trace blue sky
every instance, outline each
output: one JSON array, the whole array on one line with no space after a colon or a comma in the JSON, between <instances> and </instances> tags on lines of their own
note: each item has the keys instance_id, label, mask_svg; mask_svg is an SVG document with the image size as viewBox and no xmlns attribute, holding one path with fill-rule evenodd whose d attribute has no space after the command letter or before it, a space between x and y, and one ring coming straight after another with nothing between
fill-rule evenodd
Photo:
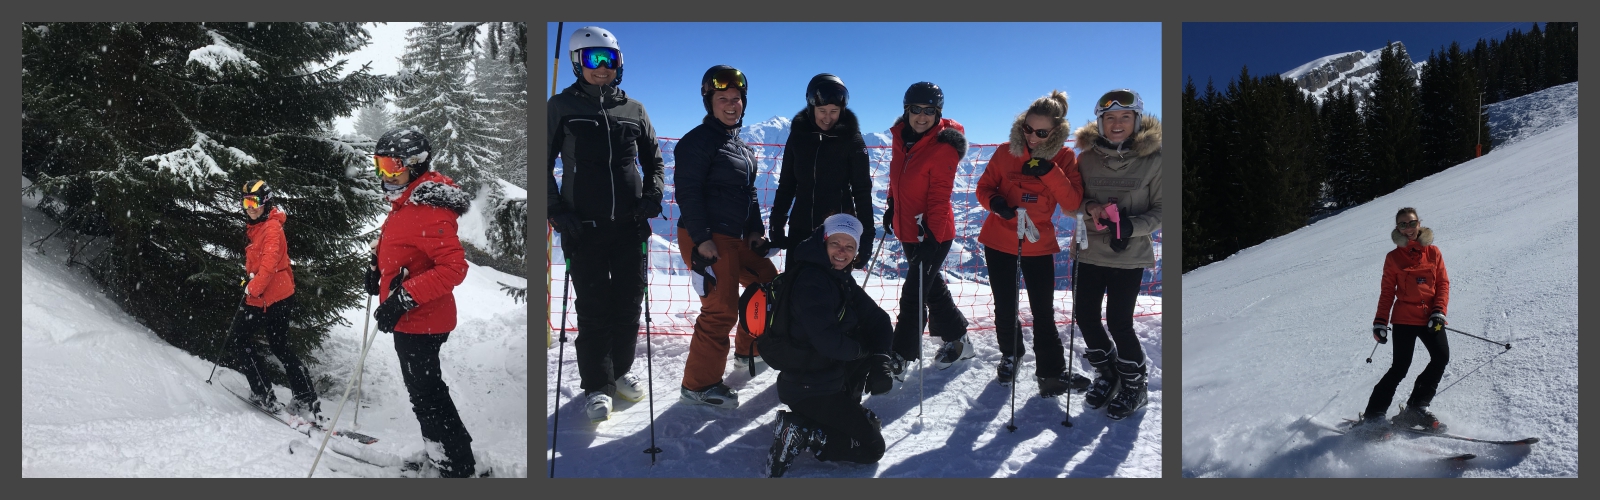
<instances>
[{"instance_id":1,"label":"blue sky","mask_svg":"<svg viewBox=\"0 0 1600 500\"><path fill-rule=\"evenodd\" d=\"M804 107L804 87L814 74L828 72L840 76L852 94L849 106L858 116L864 132L884 132L902 112L901 101L906 88L917 81L931 81L943 87L946 97L944 116L962 123L972 143L1006 142L1012 120L1035 99L1056 88L1069 94L1068 120L1075 129L1092 119L1092 101L1108 90L1125 87L1139 91L1152 115L1161 115L1160 23L627 23L580 21L566 22L561 38L563 56L567 51L567 39L576 28L595 24L615 34L623 50L625 72L621 88L645 105L659 136L681 137L706 115L697 88L705 69L717 64L731 64L747 74L751 87L745 121L746 125L778 116L791 118ZM570 63L563 59L556 84L563 89L574 81ZM546 42L556 41L557 23L547 24ZM539 83L548 99L551 81ZM548 67L553 51L545 51L542 61Z\"/></svg>"},{"instance_id":2,"label":"blue sky","mask_svg":"<svg viewBox=\"0 0 1600 500\"><path fill-rule=\"evenodd\" d=\"M1470 49L1479 38L1498 39L1514 28L1527 33L1532 26L1530 22L1457 23L1183 23L1183 69L1185 82L1192 77L1197 88L1203 90L1209 76L1220 91L1228 81L1237 77L1242 66L1248 66L1252 75L1282 73L1317 58L1343 52L1380 49L1389 41L1403 42L1414 61L1426 60L1429 51L1446 47L1453 41L1461 43L1463 49Z\"/></svg>"}]
</instances>

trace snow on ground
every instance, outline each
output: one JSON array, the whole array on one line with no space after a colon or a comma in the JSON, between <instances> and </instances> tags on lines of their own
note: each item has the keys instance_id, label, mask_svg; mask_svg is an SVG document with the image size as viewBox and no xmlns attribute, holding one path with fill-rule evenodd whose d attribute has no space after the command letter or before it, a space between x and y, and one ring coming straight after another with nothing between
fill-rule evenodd
<instances>
[{"instance_id":1,"label":"snow on ground","mask_svg":"<svg viewBox=\"0 0 1600 500\"><path fill-rule=\"evenodd\" d=\"M212 364L168 345L119 309L78 269L64 267L66 251L60 238L44 243L42 252L31 245L55 226L25 200L23 212L22 305L22 477L304 477L311 466L312 456L287 453L289 442L306 437L248 407L221 388L204 384ZM454 290L460 311L458 328L441 350L444 374L481 464L492 464L501 477L527 476L527 308L500 292L498 282L524 287L526 280L472 265L464 284ZM363 407L357 429L380 439L372 448L401 456L414 456L422 451L420 432L402 382L391 335L377 332L366 361ZM323 409L331 419L358 357L365 311L355 308L344 313L353 326L337 327L316 356L323 362L310 366L314 379L334 379L334 387L323 389ZM241 374L219 367L215 380L243 393L249 390ZM353 394L338 427L347 429L355 411ZM320 467L316 476L349 477ZM288 400L289 392L279 381L278 399ZM217 325L219 336L228 326Z\"/></svg>"},{"instance_id":2,"label":"snow on ground","mask_svg":"<svg viewBox=\"0 0 1600 500\"><path fill-rule=\"evenodd\" d=\"M1545 124L1531 130L1500 130L1510 144L1368 203L1194 271L1184 276L1183 467L1185 477L1256 476L1576 476L1578 472L1578 131L1576 85L1549 89L1525 102L1569 101L1567 106L1543 106ZM1394 248L1389 236L1395 211L1404 206L1416 207L1423 225L1433 229L1451 278L1450 326L1513 345L1510 350L1459 334L1449 334L1451 360L1430 409L1457 434L1507 440L1532 436L1544 440L1530 447L1501 447L1432 438L1402 438L1396 443L1359 443L1296 424L1305 415L1329 424L1357 416L1393 358L1391 345L1379 346L1371 364L1363 362L1375 345L1369 328L1376 306L1384 254ZM1463 467L1434 467L1416 447L1480 455ZM1419 341L1410 371L1396 393L1395 404L1403 403L1429 358ZM1528 115L1522 111L1501 107L1497 112Z\"/></svg>"},{"instance_id":3,"label":"snow on ground","mask_svg":"<svg viewBox=\"0 0 1600 500\"><path fill-rule=\"evenodd\" d=\"M881 417L888 450L876 465L822 463L804 453L784 477L1160 477L1162 436L1161 315L1136 317L1135 329L1150 360L1150 406L1121 422L1108 419L1103 410L1085 410L1081 395L1073 394L1071 405L1073 428L1062 427L1064 400L1037 398L1031 327L1024 327L1025 354L1016 395L1015 434L1004 429L1011 419L1010 390L993 382L1000 354L992 330L971 334L978 356L941 371L929 362L942 341L929 337L924 341L925 379L913 374L885 395L869 396L863 404ZM556 434L555 477L762 477L777 409L787 408L777 401L775 370L751 378L746 371L725 374L725 382L740 393L741 407L731 410L679 403L679 390L690 337L656 334L650 342L655 364L647 369L645 340L642 334L632 372L643 379L653 369L656 443L663 451L654 467L643 450L651 446L649 400L633 403L619 400L611 419L594 425L586 419L573 346L558 344L547 352L547 380L560 380L559 434L554 390L546 388L547 435ZM694 305L666 311L653 307L655 325L691 325L698 310L697 301L690 301L689 277L652 274L651 292L655 300ZM879 289L876 277L868 289L883 304L898 300L898 282ZM952 283L955 295L989 294L987 287L973 283ZM1069 292L1057 292L1057 318L1068 318ZM1086 374L1081 333L1076 344L1074 370ZM1140 296L1140 302L1160 310L1160 297ZM576 337L576 312L568 317L569 341ZM550 307L554 322L560 324L560 296ZM990 310L979 314L967 306L968 317L992 317ZM551 276L562 276L564 267L555 265Z\"/></svg>"}]
</instances>

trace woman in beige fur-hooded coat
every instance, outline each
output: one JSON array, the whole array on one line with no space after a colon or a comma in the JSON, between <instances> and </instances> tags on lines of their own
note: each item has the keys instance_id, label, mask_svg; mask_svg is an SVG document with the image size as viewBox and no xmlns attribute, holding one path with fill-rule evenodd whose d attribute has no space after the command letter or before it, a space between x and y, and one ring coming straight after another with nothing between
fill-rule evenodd
<instances>
[{"instance_id":1,"label":"woman in beige fur-hooded coat","mask_svg":"<svg viewBox=\"0 0 1600 500\"><path fill-rule=\"evenodd\" d=\"M1098 373L1084 401L1091 408L1106 407L1109 418L1123 419L1148 404L1146 358L1133 327L1133 316L1144 270L1156 264L1151 234L1160 229L1162 216L1161 127L1158 119L1145 113L1141 97L1129 88L1105 93L1095 104L1096 121L1077 130L1075 143L1080 152L1077 165L1084 184L1083 212L1087 224L1079 230L1088 237L1087 249L1073 249L1076 257L1074 307L1086 340L1085 356ZM1098 316L1103 295L1106 299L1104 328ZM1112 206L1118 218L1111 221Z\"/></svg>"}]
</instances>

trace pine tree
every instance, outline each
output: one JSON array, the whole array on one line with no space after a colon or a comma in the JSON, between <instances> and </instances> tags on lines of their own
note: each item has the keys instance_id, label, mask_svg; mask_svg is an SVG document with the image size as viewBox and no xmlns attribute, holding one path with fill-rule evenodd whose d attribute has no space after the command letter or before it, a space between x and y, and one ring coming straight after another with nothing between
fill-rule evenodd
<instances>
[{"instance_id":1,"label":"pine tree","mask_svg":"<svg viewBox=\"0 0 1600 500\"><path fill-rule=\"evenodd\" d=\"M357 114L357 119L354 125L356 133L372 140L376 140L388 131L394 128L394 118L383 103L376 103L361 108Z\"/></svg>"},{"instance_id":2,"label":"pine tree","mask_svg":"<svg viewBox=\"0 0 1600 500\"><path fill-rule=\"evenodd\" d=\"M1371 163L1377 183L1371 191L1374 195L1394 191L1414 179L1422 158L1419 132L1417 83L1411 75L1413 65L1403 45L1393 42L1384 48L1381 55L1366 118L1368 133L1368 147L1372 154Z\"/></svg>"},{"instance_id":3,"label":"pine tree","mask_svg":"<svg viewBox=\"0 0 1600 500\"><path fill-rule=\"evenodd\" d=\"M267 179L287 214L287 250L293 262L298 307L291 313L291 347L306 356L342 318L341 312L359 304L364 261L358 228L381 211L375 178L347 174L370 166L369 154L336 139L328 130L333 119L379 99L394 86L391 79L360 70L344 77L341 56L370 42L360 23L25 23L23 31L23 170L39 191L55 200L48 214L75 237L103 239L104 250L88 259L90 274L123 309L171 344L204 357L214 356L227 338L228 326L240 302L245 226L237 192L248 179Z\"/></svg>"},{"instance_id":4,"label":"pine tree","mask_svg":"<svg viewBox=\"0 0 1600 500\"><path fill-rule=\"evenodd\" d=\"M1208 200L1205 183L1209 178L1209 142L1211 138L1208 132L1206 103L1202 101L1191 78L1187 81L1182 99L1182 122L1185 130L1182 136L1182 154L1183 200L1182 206L1183 252L1182 272L1187 272L1209 263L1210 241L1212 236L1206 229L1205 218L1212 216L1206 206Z\"/></svg>"},{"instance_id":5,"label":"pine tree","mask_svg":"<svg viewBox=\"0 0 1600 500\"><path fill-rule=\"evenodd\" d=\"M502 139L497 137L484 110L491 105L486 98L469 84L470 64L473 58L471 51L460 48L451 38L451 27L448 23L428 22L408 30L406 51L401 58L404 84L398 99L397 125L416 129L428 137L433 148L432 167L453 178L466 192L476 195L480 187L491 180L498 160L496 152Z\"/></svg>"}]
</instances>

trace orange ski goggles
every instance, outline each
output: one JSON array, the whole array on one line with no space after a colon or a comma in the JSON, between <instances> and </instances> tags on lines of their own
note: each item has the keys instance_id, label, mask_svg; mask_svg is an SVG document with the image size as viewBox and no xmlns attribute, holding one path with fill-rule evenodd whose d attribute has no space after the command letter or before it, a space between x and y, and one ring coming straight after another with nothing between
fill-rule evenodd
<instances>
[{"instance_id":1,"label":"orange ski goggles","mask_svg":"<svg viewBox=\"0 0 1600 500\"><path fill-rule=\"evenodd\" d=\"M404 165L400 159L392 157L375 155L374 157L376 170L380 176L386 179L393 179L407 172L408 168Z\"/></svg>"}]
</instances>

